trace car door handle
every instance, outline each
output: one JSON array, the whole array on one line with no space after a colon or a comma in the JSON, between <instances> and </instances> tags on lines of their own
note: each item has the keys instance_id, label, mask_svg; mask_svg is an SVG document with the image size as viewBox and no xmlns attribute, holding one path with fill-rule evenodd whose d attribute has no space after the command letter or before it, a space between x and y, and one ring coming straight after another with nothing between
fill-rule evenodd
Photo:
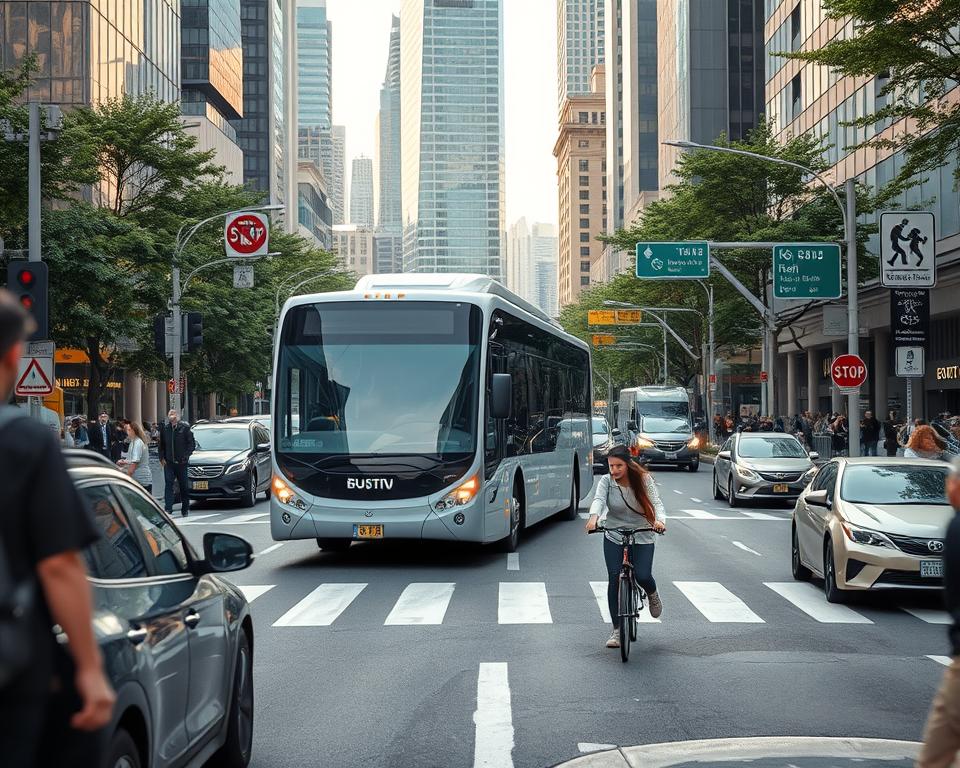
<instances>
[{"instance_id":1,"label":"car door handle","mask_svg":"<svg viewBox=\"0 0 960 768\"><path fill-rule=\"evenodd\" d=\"M130 643L134 645L138 645L148 638L148 630L141 627L135 627L127 631L127 638Z\"/></svg>"},{"instance_id":2,"label":"car door handle","mask_svg":"<svg viewBox=\"0 0 960 768\"><path fill-rule=\"evenodd\" d=\"M194 610L190 610L184 617L184 624L189 628L193 629L199 624L200 620L200 614Z\"/></svg>"}]
</instances>

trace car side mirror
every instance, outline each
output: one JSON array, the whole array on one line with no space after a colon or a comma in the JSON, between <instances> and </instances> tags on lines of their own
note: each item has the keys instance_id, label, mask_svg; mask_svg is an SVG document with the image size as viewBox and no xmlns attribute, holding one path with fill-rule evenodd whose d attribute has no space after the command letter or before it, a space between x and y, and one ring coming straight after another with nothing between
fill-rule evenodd
<instances>
[{"instance_id":1,"label":"car side mirror","mask_svg":"<svg viewBox=\"0 0 960 768\"><path fill-rule=\"evenodd\" d=\"M822 489L810 492L805 497L806 502L810 505L827 508L831 506L826 489Z\"/></svg>"},{"instance_id":2,"label":"car side mirror","mask_svg":"<svg viewBox=\"0 0 960 768\"><path fill-rule=\"evenodd\" d=\"M717 455L717 459L731 460L731 452L726 450L722 451L719 451Z\"/></svg>"},{"instance_id":3,"label":"car side mirror","mask_svg":"<svg viewBox=\"0 0 960 768\"><path fill-rule=\"evenodd\" d=\"M242 570L250 566L253 561L253 550L250 544L244 539L231 534L216 532L209 532L204 535L203 540L204 561L202 571L209 573L222 573Z\"/></svg>"},{"instance_id":4,"label":"car side mirror","mask_svg":"<svg viewBox=\"0 0 960 768\"><path fill-rule=\"evenodd\" d=\"M628 421L627 425L627 429L633 431L637 431L637 425L635 421Z\"/></svg>"},{"instance_id":5,"label":"car side mirror","mask_svg":"<svg viewBox=\"0 0 960 768\"><path fill-rule=\"evenodd\" d=\"M268 441L263 443L258 443L255 450L259 453L264 453L269 452L271 448L271 445Z\"/></svg>"},{"instance_id":6,"label":"car side mirror","mask_svg":"<svg viewBox=\"0 0 960 768\"><path fill-rule=\"evenodd\" d=\"M818 452L814 451L810 451L808 454L809 458L813 461L819 460L820 456Z\"/></svg>"},{"instance_id":7,"label":"car side mirror","mask_svg":"<svg viewBox=\"0 0 960 768\"><path fill-rule=\"evenodd\" d=\"M490 413L493 419L506 419L511 415L512 395L512 378L510 374L500 373L494 373L492 376L491 387L491 398Z\"/></svg>"},{"instance_id":8,"label":"car side mirror","mask_svg":"<svg viewBox=\"0 0 960 768\"><path fill-rule=\"evenodd\" d=\"M613 428L611 432L611 435L615 437L619 437L623 435L622 434L619 428Z\"/></svg>"}]
</instances>

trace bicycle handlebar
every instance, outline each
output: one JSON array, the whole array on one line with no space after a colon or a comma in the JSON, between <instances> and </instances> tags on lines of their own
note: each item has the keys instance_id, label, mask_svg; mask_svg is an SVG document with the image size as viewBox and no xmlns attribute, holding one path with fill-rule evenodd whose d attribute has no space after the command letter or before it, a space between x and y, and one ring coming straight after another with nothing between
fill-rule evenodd
<instances>
[{"instance_id":1,"label":"bicycle handlebar","mask_svg":"<svg viewBox=\"0 0 960 768\"><path fill-rule=\"evenodd\" d=\"M622 535L629 535L641 532L653 532L659 535L664 535L666 531L656 531L652 528L637 529L629 528L608 528L598 524L593 530L588 531L588 534L608 531L618 533Z\"/></svg>"}]
</instances>

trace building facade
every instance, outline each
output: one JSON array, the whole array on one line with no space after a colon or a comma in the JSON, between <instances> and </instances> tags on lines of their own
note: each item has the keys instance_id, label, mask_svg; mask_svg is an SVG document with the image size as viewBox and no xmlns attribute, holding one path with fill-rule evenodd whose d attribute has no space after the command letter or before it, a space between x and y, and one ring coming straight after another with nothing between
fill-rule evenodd
<instances>
[{"instance_id":1,"label":"building facade","mask_svg":"<svg viewBox=\"0 0 960 768\"><path fill-rule=\"evenodd\" d=\"M399 17L392 16L387 67L380 93L380 107L376 123L377 229L390 234L400 234L402 230L401 209L401 162L400 25Z\"/></svg>"},{"instance_id":2,"label":"building facade","mask_svg":"<svg viewBox=\"0 0 960 768\"><path fill-rule=\"evenodd\" d=\"M563 102L568 96L589 93L592 70L598 64L604 63L605 49L604 40L605 26L604 22L605 0L557 0L557 95L558 111L562 111Z\"/></svg>"},{"instance_id":3,"label":"building facade","mask_svg":"<svg viewBox=\"0 0 960 768\"><path fill-rule=\"evenodd\" d=\"M590 285L592 263L602 257L603 244L597 238L606 231L607 202L606 141L604 79L604 64L594 68L592 94L568 98L565 103L559 135L553 151L558 163L559 212L558 302L561 308L576 300L581 290Z\"/></svg>"},{"instance_id":4,"label":"building facade","mask_svg":"<svg viewBox=\"0 0 960 768\"><path fill-rule=\"evenodd\" d=\"M373 274L375 270L375 255L374 232L372 227L351 224L333 226L333 250L339 259L344 268L353 272L358 276Z\"/></svg>"},{"instance_id":5,"label":"building facade","mask_svg":"<svg viewBox=\"0 0 960 768\"><path fill-rule=\"evenodd\" d=\"M344 224L347 212L346 201L347 190L346 183L346 130L344 126L334 125L331 130L330 138L329 163L329 174L324 165L324 171L327 176L333 210L334 224Z\"/></svg>"},{"instance_id":6,"label":"building facade","mask_svg":"<svg viewBox=\"0 0 960 768\"><path fill-rule=\"evenodd\" d=\"M401 168L404 271L473 272L501 279L504 267L502 239L504 228L503 32L501 0L404 0L401 13L401 97L402 101Z\"/></svg>"},{"instance_id":7,"label":"building facade","mask_svg":"<svg viewBox=\"0 0 960 768\"><path fill-rule=\"evenodd\" d=\"M315 245L329 251L333 247L332 230L332 213L326 187L326 181L320 169L312 160L299 160L298 165L298 230L301 235L312 240Z\"/></svg>"},{"instance_id":8,"label":"building facade","mask_svg":"<svg viewBox=\"0 0 960 768\"><path fill-rule=\"evenodd\" d=\"M375 231L374 236L374 271L379 274L398 273L403 271L402 236L398 234L392 234L382 231Z\"/></svg>"},{"instance_id":9,"label":"building facade","mask_svg":"<svg viewBox=\"0 0 960 768\"><path fill-rule=\"evenodd\" d=\"M506 238L506 259L505 284L507 288L528 301L532 301L531 296L535 279L533 258L531 253L530 228L525 217L521 217L509 227Z\"/></svg>"},{"instance_id":10,"label":"building facade","mask_svg":"<svg viewBox=\"0 0 960 768\"><path fill-rule=\"evenodd\" d=\"M297 101L299 127L318 127L329 131L332 125L332 25L327 16L326 0L297 0L296 15L298 96Z\"/></svg>"},{"instance_id":11,"label":"building facade","mask_svg":"<svg viewBox=\"0 0 960 768\"><path fill-rule=\"evenodd\" d=\"M372 227L374 223L374 199L373 162L371 158L363 157L353 158L352 165L350 196L350 223L363 227Z\"/></svg>"}]
</instances>

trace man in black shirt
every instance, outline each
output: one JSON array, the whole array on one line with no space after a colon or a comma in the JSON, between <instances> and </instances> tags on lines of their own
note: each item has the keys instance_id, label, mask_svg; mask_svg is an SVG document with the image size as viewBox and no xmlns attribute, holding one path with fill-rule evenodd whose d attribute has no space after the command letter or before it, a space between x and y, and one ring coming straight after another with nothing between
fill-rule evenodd
<instances>
[{"instance_id":1,"label":"man in black shirt","mask_svg":"<svg viewBox=\"0 0 960 768\"><path fill-rule=\"evenodd\" d=\"M98 731L110 722L114 700L93 631L91 591L80 551L96 538L96 531L69 477L57 441L45 425L25 415L7 412L0 423L0 544L6 557L9 581L16 585L32 582L38 587L36 604L25 627L31 637L32 659L23 669L6 670L14 675L0 688L0 763L6 768L30 768L37 765L96 766L101 758ZM0 289L0 403L6 403L12 392L30 319L12 295ZM51 627L57 623L69 640L65 646L58 645Z\"/></svg>"},{"instance_id":2,"label":"man in black shirt","mask_svg":"<svg viewBox=\"0 0 960 768\"><path fill-rule=\"evenodd\" d=\"M881 423L876 419L871 411L866 411L861 422L861 433L862 455L867 456L878 456L877 449L881 431Z\"/></svg>"},{"instance_id":3,"label":"man in black shirt","mask_svg":"<svg viewBox=\"0 0 960 768\"><path fill-rule=\"evenodd\" d=\"M164 469L165 487L164 500L167 513L172 515L174 497L173 484L175 479L179 486L181 501L181 516L187 516L190 504L189 497L188 461L196 446L194 436L189 425L179 419L179 414L174 408L168 412L168 422L161 427L158 451L160 462Z\"/></svg>"},{"instance_id":4,"label":"man in black shirt","mask_svg":"<svg viewBox=\"0 0 960 768\"><path fill-rule=\"evenodd\" d=\"M90 441L90 448L104 456L104 457L113 461L113 457L114 447L117 439L115 426L109 422L109 415L104 411L99 414L98 421L88 429Z\"/></svg>"}]
</instances>

